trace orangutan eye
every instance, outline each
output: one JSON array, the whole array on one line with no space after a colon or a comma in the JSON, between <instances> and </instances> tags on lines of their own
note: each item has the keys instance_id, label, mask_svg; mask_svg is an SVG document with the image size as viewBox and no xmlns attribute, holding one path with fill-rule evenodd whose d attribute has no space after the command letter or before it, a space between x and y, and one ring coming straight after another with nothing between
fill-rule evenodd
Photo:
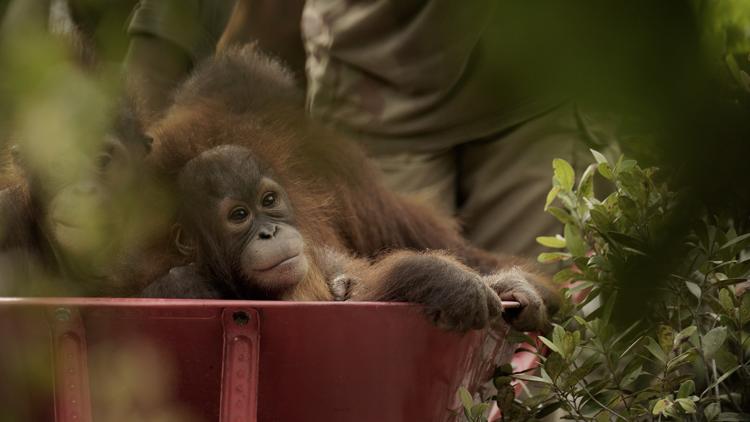
<instances>
[{"instance_id":1,"label":"orangutan eye","mask_svg":"<svg viewBox=\"0 0 750 422\"><path fill-rule=\"evenodd\" d=\"M249 214L248 210L243 207L236 207L230 212L229 216L229 220L235 223L239 223L244 221L248 218Z\"/></svg>"},{"instance_id":2,"label":"orangutan eye","mask_svg":"<svg viewBox=\"0 0 750 422\"><path fill-rule=\"evenodd\" d=\"M275 205L277 201L277 197L275 192L269 192L265 193L262 199L262 206L265 207L271 207Z\"/></svg>"},{"instance_id":3,"label":"orangutan eye","mask_svg":"<svg viewBox=\"0 0 750 422\"><path fill-rule=\"evenodd\" d=\"M112 160L112 155L109 153L101 153L96 159L96 164L97 170L101 172L105 171L111 162Z\"/></svg>"}]
</instances>

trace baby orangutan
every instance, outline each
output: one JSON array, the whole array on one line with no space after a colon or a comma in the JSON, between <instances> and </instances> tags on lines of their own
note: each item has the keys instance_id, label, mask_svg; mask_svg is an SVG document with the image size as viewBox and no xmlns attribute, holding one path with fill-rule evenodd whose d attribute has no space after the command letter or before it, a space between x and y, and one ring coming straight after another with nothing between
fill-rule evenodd
<instances>
[{"instance_id":1,"label":"baby orangutan","mask_svg":"<svg viewBox=\"0 0 750 422\"><path fill-rule=\"evenodd\" d=\"M174 231L175 246L185 257L185 265L177 267L147 287L142 295L149 297L306 300L404 301L424 305L426 313L438 326L459 331L485 327L499 319L503 311L499 293L513 291L516 296L523 297L529 312L513 321L519 329L540 329L546 320L542 300L521 276L515 277L512 269L483 276L444 253L436 251L419 252L400 250L386 254L373 262L349 256L333 224L319 210L325 210L325 202L336 199L322 196L320 192L297 192L284 186L294 186L294 180L284 180L270 167L256 159L249 149L240 146L222 145L205 151L188 162L178 175L179 213ZM304 202L313 197L317 203Z\"/></svg>"}]
</instances>

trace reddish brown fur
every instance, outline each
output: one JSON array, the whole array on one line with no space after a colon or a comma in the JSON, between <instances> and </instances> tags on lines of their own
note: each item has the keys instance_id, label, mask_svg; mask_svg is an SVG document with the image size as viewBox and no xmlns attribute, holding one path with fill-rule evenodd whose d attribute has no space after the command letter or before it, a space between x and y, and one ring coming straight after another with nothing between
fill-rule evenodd
<instances>
[{"instance_id":1,"label":"reddish brown fur","mask_svg":"<svg viewBox=\"0 0 750 422\"><path fill-rule=\"evenodd\" d=\"M274 62L248 48L242 51L232 49L203 65L176 94L175 101L164 117L150 131L155 140L153 152L148 159L161 174L175 175L186 162L200 153L218 145L235 144L249 147L258 159L266 163L282 178L279 182L286 188L299 218L299 228L307 240L311 239L318 245L346 249L364 257L375 258L393 249L442 250L484 275L516 264L529 268L525 260L499 257L470 246L461 235L455 221L387 190L380 182L377 173L368 162L364 153L355 143L338 135L307 118L301 106L302 98L288 73ZM553 309L556 305L556 293L541 276L532 276L535 286Z\"/></svg>"},{"instance_id":2,"label":"reddish brown fur","mask_svg":"<svg viewBox=\"0 0 750 422\"><path fill-rule=\"evenodd\" d=\"M6 278L4 287L9 290L4 294L29 295L43 294L50 295L64 294L87 295L112 295L129 293L129 289L121 289L124 281L129 279L130 272L124 270L129 267L125 262L113 264L123 268L112 268L110 279L105 280L98 278L91 280L77 268L65 259L65 251L61 251L54 234L50 232L48 217L52 200L60 193L59 187L45 185L27 168L23 155L17 152L17 146L4 149L2 157L2 173L0 177L0 221L3 225L0 235L0 258L4 260L0 268L0 278ZM148 140L143 138L143 131L140 127L132 104L125 99L109 134L124 147L124 151L114 150L112 154L139 165L148 148ZM38 278L48 278L59 286L47 283L39 288L29 286ZM90 181L103 176L91 171L87 179L74 182ZM164 258L154 258L155 261L166 262ZM161 272L166 263L158 265ZM113 186L105 181L102 186ZM51 175L53 179L56 174L52 170ZM129 158L122 158L121 152ZM117 186L124 189L128 186ZM61 180L53 180L59 184ZM135 166L132 171L137 173Z\"/></svg>"}]
</instances>

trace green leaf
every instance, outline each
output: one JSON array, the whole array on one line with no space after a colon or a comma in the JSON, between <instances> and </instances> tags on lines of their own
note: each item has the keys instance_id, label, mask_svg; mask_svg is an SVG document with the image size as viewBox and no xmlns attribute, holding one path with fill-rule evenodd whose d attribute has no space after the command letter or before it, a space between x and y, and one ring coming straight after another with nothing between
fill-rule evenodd
<instances>
[{"instance_id":1,"label":"green leaf","mask_svg":"<svg viewBox=\"0 0 750 422\"><path fill-rule=\"evenodd\" d=\"M600 175L605 178L609 180L613 180L614 179L614 175L612 171L611 166L607 163L600 163L597 168Z\"/></svg>"},{"instance_id":2,"label":"green leaf","mask_svg":"<svg viewBox=\"0 0 750 422\"><path fill-rule=\"evenodd\" d=\"M553 353L549 355L544 363L544 368L552 380L556 381L559 376L563 373L567 366L567 365L561 355L556 353Z\"/></svg>"},{"instance_id":3,"label":"green leaf","mask_svg":"<svg viewBox=\"0 0 750 422\"><path fill-rule=\"evenodd\" d=\"M546 405L540 409L540 410L535 413L535 418L540 419L545 417L551 414L561 407L562 406L562 402L557 402L557 401Z\"/></svg>"},{"instance_id":4,"label":"green leaf","mask_svg":"<svg viewBox=\"0 0 750 422\"><path fill-rule=\"evenodd\" d=\"M695 283L689 281L685 281L685 284L689 292L694 296L700 300L701 296L702 292L700 287Z\"/></svg>"},{"instance_id":5,"label":"green leaf","mask_svg":"<svg viewBox=\"0 0 750 422\"><path fill-rule=\"evenodd\" d=\"M547 346L548 348L557 353L562 354L559 348L555 345L553 341L550 340L543 336L538 336L539 340Z\"/></svg>"},{"instance_id":6,"label":"green leaf","mask_svg":"<svg viewBox=\"0 0 750 422\"><path fill-rule=\"evenodd\" d=\"M666 399L662 399L658 401L657 401L654 406L652 410L652 414L655 415L665 415L665 413L673 404L670 400Z\"/></svg>"},{"instance_id":7,"label":"green leaf","mask_svg":"<svg viewBox=\"0 0 750 422\"><path fill-rule=\"evenodd\" d=\"M680 398L686 398L693 394L695 391L695 384L693 380L688 380L683 382L680 386L679 391L677 397Z\"/></svg>"},{"instance_id":8,"label":"green leaf","mask_svg":"<svg viewBox=\"0 0 750 422\"><path fill-rule=\"evenodd\" d=\"M719 415L721 411L721 408L719 404L714 402L707 405L704 409L704 415L706 418L706 420L710 422L716 420L716 419Z\"/></svg>"},{"instance_id":9,"label":"green leaf","mask_svg":"<svg viewBox=\"0 0 750 422\"><path fill-rule=\"evenodd\" d=\"M549 253L540 253L537 259L539 263L549 263L566 260L571 258L571 255L569 253L555 252L551 252Z\"/></svg>"},{"instance_id":10,"label":"green leaf","mask_svg":"<svg viewBox=\"0 0 750 422\"><path fill-rule=\"evenodd\" d=\"M564 328L561 326L557 324L555 324L553 328L552 335L552 342L559 348L557 349L562 349L563 340L565 336L566 332Z\"/></svg>"},{"instance_id":11,"label":"green leaf","mask_svg":"<svg viewBox=\"0 0 750 422\"><path fill-rule=\"evenodd\" d=\"M601 205L597 205L590 210L589 214L596 228L597 228L601 231L608 231L611 224L611 219L605 208Z\"/></svg>"},{"instance_id":12,"label":"green leaf","mask_svg":"<svg viewBox=\"0 0 750 422\"><path fill-rule=\"evenodd\" d=\"M722 412L716 420L722 422L748 422L747 414L743 413L727 412Z\"/></svg>"},{"instance_id":13,"label":"green leaf","mask_svg":"<svg viewBox=\"0 0 750 422\"><path fill-rule=\"evenodd\" d=\"M568 224L564 228L564 236L566 244L567 249L571 252L573 256L584 256L588 251L588 247L582 238L580 230L576 227L572 225Z\"/></svg>"},{"instance_id":14,"label":"green leaf","mask_svg":"<svg viewBox=\"0 0 750 422\"><path fill-rule=\"evenodd\" d=\"M553 215L559 221L564 224L575 224L575 219L568 212L561 208L557 207L549 207L545 209L549 214Z\"/></svg>"},{"instance_id":15,"label":"green leaf","mask_svg":"<svg viewBox=\"0 0 750 422\"><path fill-rule=\"evenodd\" d=\"M642 366L638 366L623 375L621 381L621 386L626 387L633 383L640 375L644 374Z\"/></svg>"},{"instance_id":16,"label":"green leaf","mask_svg":"<svg viewBox=\"0 0 750 422\"><path fill-rule=\"evenodd\" d=\"M631 198L624 196L619 196L617 202L622 213L622 215L632 222L637 222L639 218L639 208L637 204Z\"/></svg>"},{"instance_id":17,"label":"green leaf","mask_svg":"<svg viewBox=\"0 0 750 422\"><path fill-rule=\"evenodd\" d=\"M559 271L554 275L552 279L554 283L565 283L581 278L582 274L573 270L569 268L564 269Z\"/></svg>"},{"instance_id":18,"label":"green leaf","mask_svg":"<svg viewBox=\"0 0 750 422\"><path fill-rule=\"evenodd\" d=\"M643 251L643 243L638 239L632 236L623 233L611 231L607 232L607 236L619 244L639 251Z\"/></svg>"},{"instance_id":19,"label":"green leaf","mask_svg":"<svg viewBox=\"0 0 750 422\"><path fill-rule=\"evenodd\" d=\"M601 153L593 149L589 149L598 164L607 163L608 163L608 161L606 157Z\"/></svg>"},{"instance_id":20,"label":"green leaf","mask_svg":"<svg viewBox=\"0 0 750 422\"><path fill-rule=\"evenodd\" d=\"M468 411L470 411L474 404L473 399L471 395L468 390L464 387L460 387L458 391L458 394L462 404L464 408Z\"/></svg>"},{"instance_id":21,"label":"green leaf","mask_svg":"<svg viewBox=\"0 0 750 422\"><path fill-rule=\"evenodd\" d=\"M545 384L549 385L553 384L550 381L540 377L536 376L529 375L523 374L515 374L514 378L525 381L532 382L536 382Z\"/></svg>"},{"instance_id":22,"label":"green leaf","mask_svg":"<svg viewBox=\"0 0 750 422\"><path fill-rule=\"evenodd\" d=\"M611 422L609 412L602 412L598 414L594 419L597 422Z\"/></svg>"},{"instance_id":23,"label":"green leaf","mask_svg":"<svg viewBox=\"0 0 750 422\"><path fill-rule=\"evenodd\" d=\"M607 299L602 309L601 323L604 327L608 325L611 318L612 313L614 309L617 297L617 293L615 290Z\"/></svg>"},{"instance_id":24,"label":"green leaf","mask_svg":"<svg viewBox=\"0 0 750 422\"><path fill-rule=\"evenodd\" d=\"M674 343L675 347L691 336L697 331L697 327L695 325L691 325L680 331L675 338Z\"/></svg>"},{"instance_id":25,"label":"green leaf","mask_svg":"<svg viewBox=\"0 0 750 422\"><path fill-rule=\"evenodd\" d=\"M723 327L716 327L711 330L702 337L703 352L706 359L711 359L714 355L724 343L727 337L727 328L722 326Z\"/></svg>"},{"instance_id":26,"label":"green leaf","mask_svg":"<svg viewBox=\"0 0 750 422\"><path fill-rule=\"evenodd\" d=\"M560 189L558 186L554 186L548 193L546 198L545 205L545 211L549 211L548 210L551 204L558 195L560 191Z\"/></svg>"},{"instance_id":27,"label":"green leaf","mask_svg":"<svg viewBox=\"0 0 750 422\"><path fill-rule=\"evenodd\" d=\"M735 237L734 239L730 240L724 244L718 249L722 250L728 248L741 242L747 239L750 239L750 233L748 233Z\"/></svg>"},{"instance_id":28,"label":"green leaf","mask_svg":"<svg viewBox=\"0 0 750 422\"><path fill-rule=\"evenodd\" d=\"M624 160L619 163L618 170L618 172L627 172L635 168L637 164L638 163L634 160Z\"/></svg>"},{"instance_id":29,"label":"green leaf","mask_svg":"<svg viewBox=\"0 0 750 422\"><path fill-rule=\"evenodd\" d=\"M580 332L576 332L566 333L565 334L562 340L562 346L560 347L563 357L570 359L574 353L576 348L580 342Z\"/></svg>"},{"instance_id":30,"label":"green leaf","mask_svg":"<svg viewBox=\"0 0 750 422\"><path fill-rule=\"evenodd\" d=\"M669 360L667 366L667 371L673 371L683 366L694 362L696 356L695 349L692 348L687 351Z\"/></svg>"},{"instance_id":31,"label":"green leaf","mask_svg":"<svg viewBox=\"0 0 750 422\"><path fill-rule=\"evenodd\" d=\"M721 375L715 382L710 385L701 393L701 397L708 393L715 387L720 384L731 375L740 368L743 366L739 365Z\"/></svg>"},{"instance_id":32,"label":"green leaf","mask_svg":"<svg viewBox=\"0 0 750 422\"><path fill-rule=\"evenodd\" d=\"M478 403L471 408L471 414L473 418L478 421L483 417L486 411L490 409L490 404L486 403Z\"/></svg>"},{"instance_id":33,"label":"green leaf","mask_svg":"<svg viewBox=\"0 0 750 422\"><path fill-rule=\"evenodd\" d=\"M556 236L542 236L536 237L536 241L540 244L547 247L554 248L564 248L566 245L566 240L562 236L558 235Z\"/></svg>"},{"instance_id":34,"label":"green leaf","mask_svg":"<svg viewBox=\"0 0 750 422\"><path fill-rule=\"evenodd\" d=\"M666 355L660 345L651 337L647 337L645 346L648 351L656 358L665 365L668 359Z\"/></svg>"},{"instance_id":35,"label":"green leaf","mask_svg":"<svg viewBox=\"0 0 750 422\"><path fill-rule=\"evenodd\" d=\"M693 414L697 412L696 406L694 401L688 398L680 398L676 400L676 403L680 405L686 414Z\"/></svg>"},{"instance_id":36,"label":"green leaf","mask_svg":"<svg viewBox=\"0 0 750 422\"><path fill-rule=\"evenodd\" d=\"M574 386L582 380L594 370L602 364L602 363L595 360L587 361L587 364L580 367L571 372L568 378L564 380L566 386L570 387Z\"/></svg>"},{"instance_id":37,"label":"green leaf","mask_svg":"<svg viewBox=\"0 0 750 422\"><path fill-rule=\"evenodd\" d=\"M732 296L733 296L727 288L722 288L719 294L719 301L722 307L726 312L732 313L734 309L734 302Z\"/></svg>"},{"instance_id":38,"label":"green leaf","mask_svg":"<svg viewBox=\"0 0 750 422\"><path fill-rule=\"evenodd\" d=\"M722 373L726 372L739 364L739 357L734 352L730 351L728 347L723 347L714 355L713 360L715 361L717 368Z\"/></svg>"},{"instance_id":39,"label":"green leaf","mask_svg":"<svg viewBox=\"0 0 750 422\"><path fill-rule=\"evenodd\" d=\"M674 331L671 326L665 325L660 325L657 332L658 334L657 338L660 346L664 352L668 354L672 349L674 342L675 335Z\"/></svg>"},{"instance_id":40,"label":"green leaf","mask_svg":"<svg viewBox=\"0 0 750 422\"><path fill-rule=\"evenodd\" d=\"M641 343L641 341L645 337L641 336L633 342L620 354L619 359L623 359L631 350Z\"/></svg>"},{"instance_id":41,"label":"green leaf","mask_svg":"<svg viewBox=\"0 0 750 422\"><path fill-rule=\"evenodd\" d=\"M612 268L608 260L604 256L598 255L593 255L588 261L587 265L596 268L606 271L611 271Z\"/></svg>"},{"instance_id":42,"label":"green leaf","mask_svg":"<svg viewBox=\"0 0 750 422\"><path fill-rule=\"evenodd\" d=\"M571 211L575 215L577 208L578 200L576 196L570 191L561 191L558 195L558 197L561 201L563 203L564 207Z\"/></svg>"},{"instance_id":43,"label":"green leaf","mask_svg":"<svg viewBox=\"0 0 750 422\"><path fill-rule=\"evenodd\" d=\"M554 172L553 181L553 186L559 187L563 190L567 191L571 191L574 185L575 179L575 174L571 165L563 159L555 158L552 163Z\"/></svg>"},{"instance_id":44,"label":"green leaf","mask_svg":"<svg viewBox=\"0 0 750 422\"><path fill-rule=\"evenodd\" d=\"M577 192L579 198L593 198L594 192L593 177L595 173L597 165L593 164L588 166L581 177L579 181Z\"/></svg>"},{"instance_id":45,"label":"green leaf","mask_svg":"<svg viewBox=\"0 0 750 422\"><path fill-rule=\"evenodd\" d=\"M750 293L746 292L742 297L741 302L739 313L739 317L741 322L741 325L745 325L746 323L750 322Z\"/></svg>"},{"instance_id":46,"label":"green leaf","mask_svg":"<svg viewBox=\"0 0 750 422\"><path fill-rule=\"evenodd\" d=\"M748 281L748 279L744 277L740 278L726 278L720 281L715 282L714 285L716 288L720 288L734 285Z\"/></svg>"}]
</instances>

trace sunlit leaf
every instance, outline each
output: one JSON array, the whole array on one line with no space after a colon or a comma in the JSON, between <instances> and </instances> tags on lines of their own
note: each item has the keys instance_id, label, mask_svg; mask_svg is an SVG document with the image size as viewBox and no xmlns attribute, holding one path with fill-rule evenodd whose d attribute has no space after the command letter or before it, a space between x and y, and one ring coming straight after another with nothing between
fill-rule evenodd
<instances>
[{"instance_id":1,"label":"sunlit leaf","mask_svg":"<svg viewBox=\"0 0 750 422\"><path fill-rule=\"evenodd\" d=\"M578 185L577 193L580 198L592 198L594 194L594 190L593 177L595 173L597 165L593 164L588 166L582 175Z\"/></svg>"},{"instance_id":2,"label":"sunlit leaf","mask_svg":"<svg viewBox=\"0 0 750 422\"><path fill-rule=\"evenodd\" d=\"M546 198L544 210L548 210L550 206L555 199L558 195L560 191L560 189L558 186L554 186L548 193Z\"/></svg>"},{"instance_id":3,"label":"sunlit leaf","mask_svg":"<svg viewBox=\"0 0 750 422\"><path fill-rule=\"evenodd\" d=\"M571 165L563 159L555 158L552 163L554 172L553 181L553 185L558 187L563 190L567 191L571 191L574 185L575 179L575 173Z\"/></svg>"},{"instance_id":4,"label":"sunlit leaf","mask_svg":"<svg viewBox=\"0 0 750 422\"><path fill-rule=\"evenodd\" d=\"M571 258L571 254L567 253L557 252L551 253L540 253L537 259L539 263L548 263L566 260Z\"/></svg>"},{"instance_id":5,"label":"sunlit leaf","mask_svg":"<svg viewBox=\"0 0 750 422\"><path fill-rule=\"evenodd\" d=\"M594 157L597 163L601 164L604 163L608 163L608 161L606 157L601 153L593 149L590 149L590 151Z\"/></svg>"},{"instance_id":6,"label":"sunlit leaf","mask_svg":"<svg viewBox=\"0 0 750 422\"><path fill-rule=\"evenodd\" d=\"M547 247L554 248L564 248L566 245L566 240L562 236L559 235L555 236L540 236L536 238L537 243Z\"/></svg>"}]
</instances>

